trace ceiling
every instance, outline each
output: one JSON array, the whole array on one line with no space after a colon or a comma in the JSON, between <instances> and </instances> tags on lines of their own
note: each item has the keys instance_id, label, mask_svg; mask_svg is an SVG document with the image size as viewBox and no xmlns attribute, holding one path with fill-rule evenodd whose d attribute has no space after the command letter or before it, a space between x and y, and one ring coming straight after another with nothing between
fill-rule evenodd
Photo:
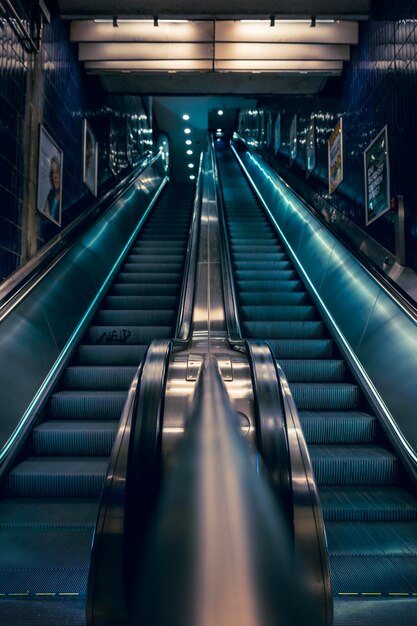
<instances>
[{"instance_id":1,"label":"ceiling","mask_svg":"<svg viewBox=\"0 0 417 626\"><path fill-rule=\"evenodd\" d=\"M370 8L370 0L283 0L277 2L234 0L178 0L174 3L167 0L149 0L139 3L135 0L74 0L59 0L60 16L71 20L71 39L78 44L79 56L88 74L98 75L107 91L116 93L157 94L229 94L256 95L292 93L313 95L322 89L328 77L340 75L344 63L350 59L350 47L358 42L358 20L367 18Z\"/></svg>"}]
</instances>

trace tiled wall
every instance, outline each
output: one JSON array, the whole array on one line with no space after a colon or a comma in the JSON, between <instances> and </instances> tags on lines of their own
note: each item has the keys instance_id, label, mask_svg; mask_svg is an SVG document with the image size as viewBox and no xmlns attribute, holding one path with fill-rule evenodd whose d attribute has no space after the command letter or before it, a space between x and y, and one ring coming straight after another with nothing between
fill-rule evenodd
<instances>
[{"instance_id":1,"label":"tiled wall","mask_svg":"<svg viewBox=\"0 0 417 626\"><path fill-rule=\"evenodd\" d=\"M128 118L133 132L144 137L143 130L147 131L148 125L140 98L130 97L110 98L105 94L100 85L84 74L77 60L76 47L69 42L68 24L55 17L44 29L42 52L42 62L43 74L42 123L63 153L62 208L62 228L67 225L93 202L94 198L82 181L82 136L83 119L87 117L99 144L98 185L100 193L106 189L140 158L140 152L152 147L144 144L130 151L128 162L126 151L126 126ZM0 281L18 268L22 261L22 240L21 233L25 178L23 137L25 128L25 108L28 68L31 61L5 20L0 20L0 261ZM37 217L37 249L57 234L59 228L39 213ZM118 157L113 163L113 172L109 166L110 136L116 137L115 151ZM14 0L22 17L31 0L21 0L20 5Z\"/></svg>"},{"instance_id":2,"label":"tiled wall","mask_svg":"<svg viewBox=\"0 0 417 626\"><path fill-rule=\"evenodd\" d=\"M306 131L312 114L316 117L317 137L317 166L308 180L309 187L323 195L327 196L327 140L339 117L343 115L345 148L344 153L345 179L330 200L332 204L386 247L394 252L394 215L389 212L369 226L365 227L363 151L384 126L388 125L391 174L391 196L404 195L407 219L407 263L417 271L417 18L417 0L378 0L373 3L372 18L360 26L360 44L352 49L352 57L341 79L329 81L323 94L312 98L278 98L264 108L282 112L282 147L276 160L284 175L289 163L289 128L293 114L298 112L298 157L291 169L301 180L306 181Z\"/></svg>"}]
</instances>

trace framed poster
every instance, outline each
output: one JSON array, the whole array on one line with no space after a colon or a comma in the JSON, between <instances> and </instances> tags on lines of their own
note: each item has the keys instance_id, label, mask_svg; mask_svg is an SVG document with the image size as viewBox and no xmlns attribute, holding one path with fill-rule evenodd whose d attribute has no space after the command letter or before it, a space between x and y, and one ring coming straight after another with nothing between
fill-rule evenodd
<instances>
[{"instance_id":1,"label":"framed poster","mask_svg":"<svg viewBox=\"0 0 417 626\"><path fill-rule=\"evenodd\" d=\"M298 149L297 132L297 114L295 114L291 122L289 134L290 154L290 163L292 164L295 160L297 156Z\"/></svg>"},{"instance_id":2,"label":"framed poster","mask_svg":"<svg viewBox=\"0 0 417 626\"><path fill-rule=\"evenodd\" d=\"M364 155L365 195L366 226L368 225L390 210L390 172L388 146L388 129L386 125L365 150Z\"/></svg>"},{"instance_id":3,"label":"framed poster","mask_svg":"<svg viewBox=\"0 0 417 626\"><path fill-rule=\"evenodd\" d=\"M315 117L311 116L310 124L307 130L306 143L306 173L308 177L314 169L316 165L316 126Z\"/></svg>"},{"instance_id":4,"label":"framed poster","mask_svg":"<svg viewBox=\"0 0 417 626\"><path fill-rule=\"evenodd\" d=\"M329 190L329 194L333 194L336 189L341 183L343 180L344 175L343 166L343 121L341 117L339 120L328 141L328 168Z\"/></svg>"},{"instance_id":5,"label":"framed poster","mask_svg":"<svg viewBox=\"0 0 417 626\"><path fill-rule=\"evenodd\" d=\"M279 151L281 144L281 113L278 113L275 123L274 130L274 149L275 155Z\"/></svg>"},{"instance_id":6,"label":"framed poster","mask_svg":"<svg viewBox=\"0 0 417 626\"><path fill-rule=\"evenodd\" d=\"M38 168L38 181L37 208L40 213L60 227L61 226L62 204L62 189L63 153L62 151L42 125L40 125Z\"/></svg>"},{"instance_id":7,"label":"framed poster","mask_svg":"<svg viewBox=\"0 0 417 626\"><path fill-rule=\"evenodd\" d=\"M98 161L98 145L94 134L86 118L83 122L83 181L87 188L92 192L94 196L97 196L97 183Z\"/></svg>"}]
</instances>

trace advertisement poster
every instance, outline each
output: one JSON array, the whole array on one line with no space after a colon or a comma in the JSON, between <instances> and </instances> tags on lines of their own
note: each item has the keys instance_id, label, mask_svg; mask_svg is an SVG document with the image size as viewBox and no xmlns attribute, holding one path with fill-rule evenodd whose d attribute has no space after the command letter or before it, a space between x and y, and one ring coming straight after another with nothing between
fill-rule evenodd
<instances>
[{"instance_id":1,"label":"advertisement poster","mask_svg":"<svg viewBox=\"0 0 417 626\"><path fill-rule=\"evenodd\" d=\"M366 225L368 225L390 210L390 175L388 145L388 132L386 125L366 149L364 153L365 185L365 197Z\"/></svg>"},{"instance_id":2,"label":"advertisement poster","mask_svg":"<svg viewBox=\"0 0 417 626\"><path fill-rule=\"evenodd\" d=\"M38 183L37 206L38 211L47 218L59 226L61 225L62 199L62 177L63 155L62 151L42 125L40 126L39 147L38 172Z\"/></svg>"},{"instance_id":3,"label":"advertisement poster","mask_svg":"<svg viewBox=\"0 0 417 626\"><path fill-rule=\"evenodd\" d=\"M297 134L297 114L295 114L292 120L290 127L289 135L290 151L290 161L292 165L297 156L298 147Z\"/></svg>"},{"instance_id":4,"label":"advertisement poster","mask_svg":"<svg viewBox=\"0 0 417 626\"><path fill-rule=\"evenodd\" d=\"M84 119L83 128L83 181L87 188L92 192L94 196L97 196L97 186L98 152L98 145L94 134L86 118Z\"/></svg>"},{"instance_id":5,"label":"advertisement poster","mask_svg":"<svg viewBox=\"0 0 417 626\"><path fill-rule=\"evenodd\" d=\"M315 119L313 116L310 121L310 124L307 130L306 143L306 164L307 176L309 176L314 169L316 165L316 128Z\"/></svg>"},{"instance_id":6,"label":"advertisement poster","mask_svg":"<svg viewBox=\"0 0 417 626\"><path fill-rule=\"evenodd\" d=\"M342 118L340 118L328 141L328 166L329 188L329 193L332 195L343 180L344 173L343 170L343 123Z\"/></svg>"},{"instance_id":7,"label":"advertisement poster","mask_svg":"<svg viewBox=\"0 0 417 626\"><path fill-rule=\"evenodd\" d=\"M274 150L277 154L279 150L281 145L281 113L278 113L275 123L274 130Z\"/></svg>"}]
</instances>

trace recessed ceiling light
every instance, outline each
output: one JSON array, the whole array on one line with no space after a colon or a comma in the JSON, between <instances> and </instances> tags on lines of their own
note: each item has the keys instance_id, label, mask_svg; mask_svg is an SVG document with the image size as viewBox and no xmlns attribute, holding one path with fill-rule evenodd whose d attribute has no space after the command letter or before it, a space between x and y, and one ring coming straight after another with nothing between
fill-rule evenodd
<instances>
[{"instance_id":1,"label":"recessed ceiling light","mask_svg":"<svg viewBox=\"0 0 417 626\"><path fill-rule=\"evenodd\" d=\"M220 128L215 129L218 131L216 132L222 132L222 129Z\"/></svg>"},{"instance_id":2,"label":"recessed ceiling light","mask_svg":"<svg viewBox=\"0 0 417 626\"><path fill-rule=\"evenodd\" d=\"M188 139L185 141L186 145L191 145L192 143L192 141Z\"/></svg>"},{"instance_id":3,"label":"recessed ceiling light","mask_svg":"<svg viewBox=\"0 0 417 626\"><path fill-rule=\"evenodd\" d=\"M193 163L189 163L188 166L188 167L192 169L193 167L194 169L194 164Z\"/></svg>"},{"instance_id":4,"label":"recessed ceiling light","mask_svg":"<svg viewBox=\"0 0 417 626\"><path fill-rule=\"evenodd\" d=\"M190 118L191 117L187 114L183 114L182 119L186 121L188 121Z\"/></svg>"},{"instance_id":5,"label":"recessed ceiling light","mask_svg":"<svg viewBox=\"0 0 417 626\"><path fill-rule=\"evenodd\" d=\"M190 149L188 150L187 151L187 155L192 155L193 153L194 152Z\"/></svg>"},{"instance_id":6,"label":"recessed ceiling light","mask_svg":"<svg viewBox=\"0 0 417 626\"><path fill-rule=\"evenodd\" d=\"M221 109L218 110L218 115L221 116L223 115L224 111Z\"/></svg>"},{"instance_id":7,"label":"recessed ceiling light","mask_svg":"<svg viewBox=\"0 0 417 626\"><path fill-rule=\"evenodd\" d=\"M191 175L188 177L192 180L195 180L195 175Z\"/></svg>"},{"instance_id":8,"label":"recessed ceiling light","mask_svg":"<svg viewBox=\"0 0 417 626\"><path fill-rule=\"evenodd\" d=\"M185 128L184 131L185 134L189 134L191 133L191 129L189 128Z\"/></svg>"}]
</instances>

